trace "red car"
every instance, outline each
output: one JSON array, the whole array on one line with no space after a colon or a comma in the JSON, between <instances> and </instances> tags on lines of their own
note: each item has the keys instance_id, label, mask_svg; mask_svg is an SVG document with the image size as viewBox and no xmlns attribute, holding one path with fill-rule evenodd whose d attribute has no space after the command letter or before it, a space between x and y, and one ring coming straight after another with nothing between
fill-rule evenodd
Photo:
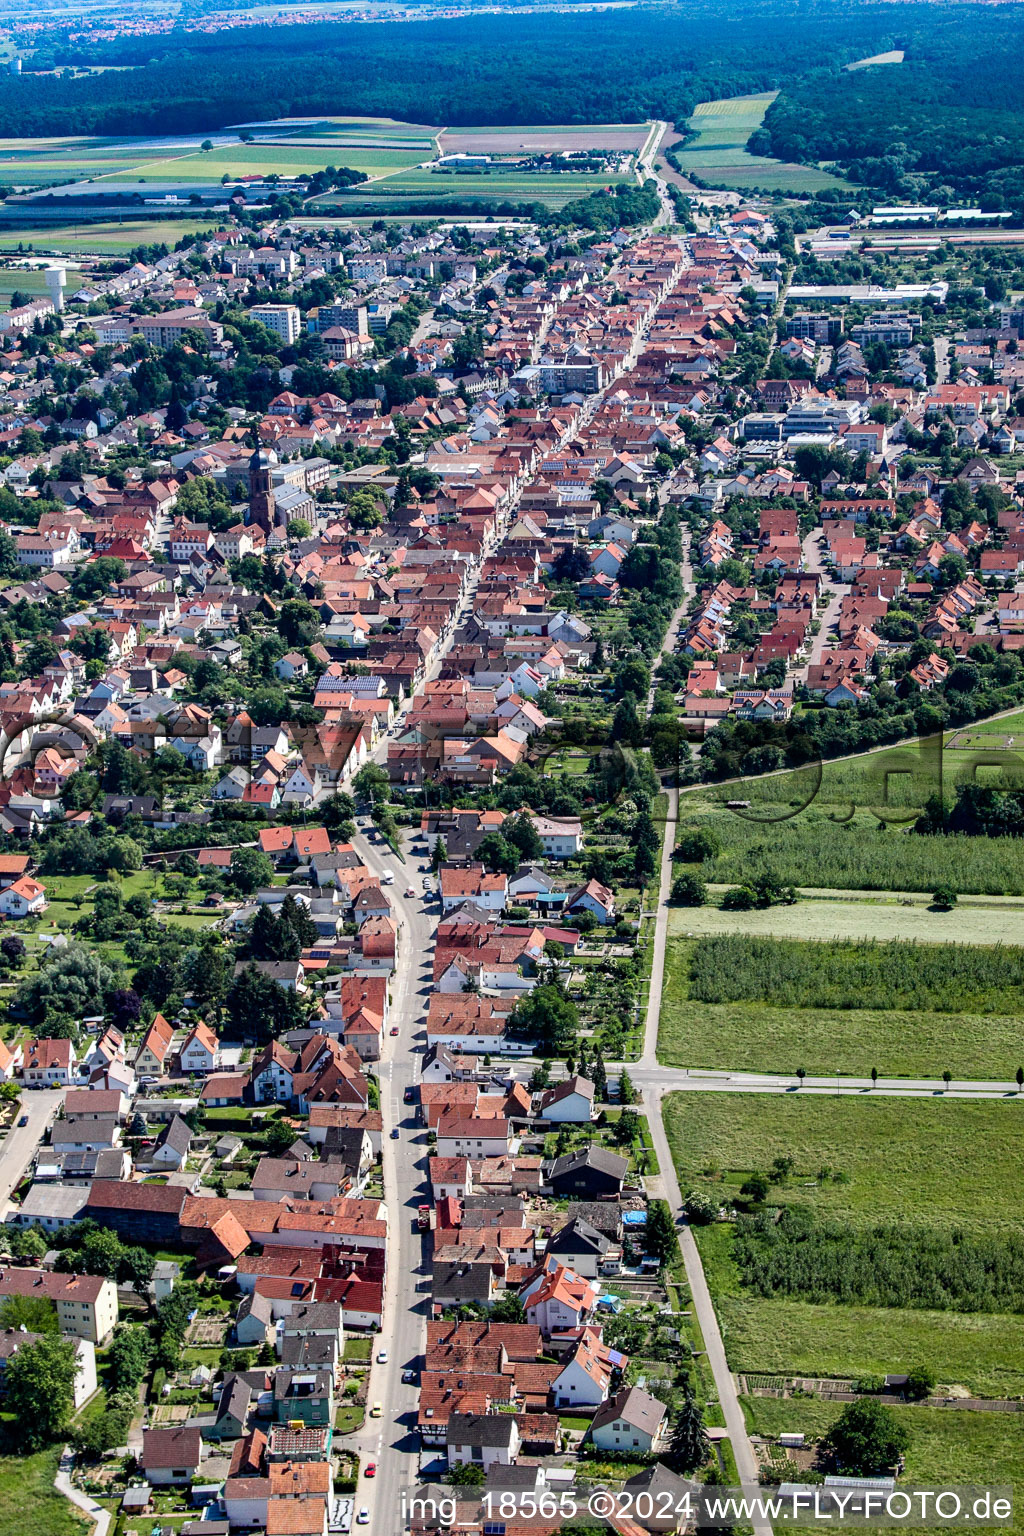
<instances>
[{"instance_id":1,"label":"red car","mask_svg":"<svg viewBox=\"0 0 1024 1536\"><path fill-rule=\"evenodd\" d=\"M364 1476L367 1478L373 1478L376 1474L376 1467L375 1463L371 1462L366 1465L364 1472Z\"/></svg>"},{"instance_id":2,"label":"red car","mask_svg":"<svg viewBox=\"0 0 1024 1536\"><path fill-rule=\"evenodd\" d=\"M398 1026L393 1026L390 1031L391 1036L398 1036L399 1032Z\"/></svg>"}]
</instances>

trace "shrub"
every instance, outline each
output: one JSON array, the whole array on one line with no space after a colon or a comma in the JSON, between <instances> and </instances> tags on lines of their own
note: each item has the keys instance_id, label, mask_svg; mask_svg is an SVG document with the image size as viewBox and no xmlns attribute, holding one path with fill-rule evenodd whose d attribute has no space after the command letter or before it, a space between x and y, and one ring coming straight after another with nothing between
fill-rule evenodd
<instances>
[{"instance_id":1,"label":"shrub","mask_svg":"<svg viewBox=\"0 0 1024 1536\"><path fill-rule=\"evenodd\" d=\"M757 904L757 894L749 885L741 885L728 889L723 895L721 904L722 910L750 910Z\"/></svg>"},{"instance_id":2,"label":"shrub","mask_svg":"<svg viewBox=\"0 0 1024 1536\"><path fill-rule=\"evenodd\" d=\"M703 879L695 873L681 873L672 881L671 894L672 900L684 906L695 907L703 906L707 900L707 886Z\"/></svg>"}]
</instances>

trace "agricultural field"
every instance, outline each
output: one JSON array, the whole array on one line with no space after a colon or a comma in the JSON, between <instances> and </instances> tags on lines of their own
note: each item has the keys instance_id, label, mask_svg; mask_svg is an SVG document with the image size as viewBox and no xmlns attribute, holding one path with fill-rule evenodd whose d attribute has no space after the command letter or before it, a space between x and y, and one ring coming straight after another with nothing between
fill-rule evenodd
<instances>
[{"instance_id":1,"label":"agricultural field","mask_svg":"<svg viewBox=\"0 0 1024 1536\"><path fill-rule=\"evenodd\" d=\"M1013 997L987 995L984 1008L974 1000L944 999L941 1008L895 993L856 1000L817 996L811 988L798 1000L784 1000L773 984L759 996L708 1001L691 976L698 951L719 958L747 942L749 936L732 934L701 940L669 938L658 1047L659 1058L666 1066L761 1072L793 1072L799 1065L812 1075L841 1074L867 1078L873 1066L884 1076L938 1077L948 1069L955 1079L987 1078L1010 1081L1021 1057L1018 1007ZM768 941L768 947L822 962L817 950L834 951L835 945ZM912 968L933 954L943 960L951 953L946 948L899 946ZM884 941L874 951L881 969L893 951ZM720 975L752 977L754 972L722 969ZM808 981L816 969L808 963Z\"/></svg>"},{"instance_id":2,"label":"agricultural field","mask_svg":"<svg viewBox=\"0 0 1024 1536\"><path fill-rule=\"evenodd\" d=\"M815 167L784 163L770 158L750 154L745 147L750 134L759 127L776 93L722 99L698 104L688 126L697 133L697 137L675 147L682 173L695 175L712 185L738 189L759 188L769 191L808 193L845 185L841 180Z\"/></svg>"},{"instance_id":3,"label":"agricultural field","mask_svg":"<svg viewBox=\"0 0 1024 1536\"><path fill-rule=\"evenodd\" d=\"M941 1243L960 1230L976 1245L1016 1242L1011 1171L1023 1148L1019 1106L988 1102L805 1098L787 1096L673 1094L664 1100L665 1125L684 1194L697 1188L728 1202L754 1170L768 1168L776 1156L794 1160L786 1184L770 1186L769 1206L801 1208L817 1226L841 1233L850 1250L852 1269L863 1245L878 1239L879 1229L925 1231ZM742 1283L734 1227L722 1223L696 1229L708 1282L716 1303L730 1365L737 1372L858 1378L928 1363L941 1384L985 1396L1009 1396L1024 1393L1024 1320L1018 1312L939 1310L934 1306L861 1304L854 1289L848 1301L805 1300L797 1296L764 1294ZM920 1240L909 1234L910 1266Z\"/></svg>"},{"instance_id":4,"label":"agricultural field","mask_svg":"<svg viewBox=\"0 0 1024 1536\"><path fill-rule=\"evenodd\" d=\"M42 270L38 269L10 267L1 267L0 272L0 307L9 307L12 294L16 291L34 296L46 294L47 290Z\"/></svg>"},{"instance_id":5,"label":"agricultural field","mask_svg":"<svg viewBox=\"0 0 1024 1536\"><path fill-rule=\"evenodd\" d=\"M136 164L133 168L120 171L106 178L113 182L132 182L142 180L169 182L219 183L223 177L235 178L250 175L276 175L288 178L315 173L331 165L342 166L374 176L390 175L416 165L431 154L431 149L353 148L323 144L320 148L309 145L240 145L204 152L198 151L182 155L172 160L152 160Z\"/></svg>"},{"instance_id":6,"label":"agricultural field","mask_svg":"<svg viewBox=\"0 0 1024 1536\"><path fill-rule=\"evenodd\" d=\"M401 199L427 211L433 204L453 200L478 199L483 202L539 202L557 210L566 203L589 195L617 182L630 182L631 178L580 172L556 173L497 171L476 175L438 172L425 169L406 170L368 188L358 187L342 193L326 193L321 201L337 206L339 199L361 210L386 208L389 201Z\"/></svg>"},{"instance_id":7,"label":"agricultural field","mask_svg":"<svg viewBox=\"0 0 1024 1536\"><path fill-rule=\"evenodd\" d=\"M0 181L28 188L50 184L103 177L121 172L128 172L145 160L159 166L182 153L182 146L121 138L69 138L0 139Z\"/></svg>"},{"instance_id":8,"label":"agricultural field","mask_svg":"<svg viewBox=\"0 0 1024 1536\"><path fill-rule=\"evenodd\" d=\"M644 146L651 124L601 124L590 126L489 127L446 130L440 136L439 142L443 154L470 153L474 154L515 155L523 152L538 153L553 153L576 150L590 150L636 152Z\"/></svg>"},{"instance_id":9,"label":"agricultural field","mask_svg":"<svg viewBox=\"0 0 1024 1536\"><path fill-rule=\"evenodd\" d=\"M783 939L858 939L887 941L895 938L925 943L1020 944L1024 919L1024 903L1018 900L963 898L954 913L934 911L927 896L867 898L833 889L816 894L812 891L796 903L738 913L716 906L669 908L669 937L693 937L740 932Z\"/></svg>"},{"instance_id":10,"label":"agricultural field","mask_svg":"<svg viewBox=\"0 0 1024 1536\"><path fill-rule=\"evenodd\" d=\"M121 221L0 229L0 251L16 251L20 248L40 253L98 255L120 255L142 244L166 244L172 248L184 235L214 230L223 226L217 218L209 216L205 219L128 219Z\"/></svg>"},{"instance_id":11,"label":"agricultural field","mask_svg":"<svg viewBox=\"0 0 1024 1536\"><path fill-rule=\"evenodd\" d=\"M1024 1477L1024 1441L1016 1415L999 1413L973 1413L907 1405L894 1410L912 1433L904 1477L907 1484L920 1487L989 1486L1013 1483L1019 1496ZM807 1399L785 1400L749 1397L742 1399L749 1430L772 1437L787 1431L802 1431L810 1438L819 1438L835 1420L841 1406ZM1009 1530L1024 1531L1024 1521L1018 1511Z\"/></svg>"},{"instance_id":12,"label":"agricultural field","mask_svg":"<svg viewBox=\"0 0 1024 1536\"><path fill-rule=\"evenodd\" d=\"M1024 841L1018 838L921 836L911 829L931 797L941 794L952 801L959 785L971 783L1010 788L1024 786L1024 710L918 742L726 785L702 787L683 797L684 828L709 827L722 846L719 856L702 867L706 880L733 883L756 862L767 860L785 883L821 889L932 892L938 884L949 884L959 893L1024 896ZM727 801L749 800L749 807L739 812L727 810Z\"/></svg>"},{"instance_id":13,"label":"agricultural field","mask_svg":"<svg viewBox=\"0 0 1024 1536\"><path fill-rule=\"evenodd\" d=\"M887 52L881 53L855 61L845 66L848 72L854 72L876 66L898 64L902 63L904 59L904 49L895 49Z\"/></svg>"}]
</instances>

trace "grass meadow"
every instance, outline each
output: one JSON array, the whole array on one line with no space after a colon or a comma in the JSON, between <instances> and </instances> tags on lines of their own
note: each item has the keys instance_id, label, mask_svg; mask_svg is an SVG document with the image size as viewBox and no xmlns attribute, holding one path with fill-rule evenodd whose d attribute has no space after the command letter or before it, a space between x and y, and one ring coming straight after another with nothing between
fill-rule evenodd
<instances>
[{"instance_id":1,"label":"grass meadow","mask_svg":"<svg viewBox=\"0 0 1024 1536\"><path fill-rule=\"evenodd\" d=\"M911 1439L902 1481L911 1486L941 1488L1014 1484L1017 1497L1013 1521L1007 1530L1024 1531L1024 1519L1018 1506L1024 1480L1024 1440L1017 1415L998 1413L977 1413L913 1406L893 1410L910 1431ZM806 1399L791 1400L745 1397L742 1403L750 1430L773 1438L786 1431L802 1431L811 1439L819 1439L837 1418L840 1406Z\"/></svg>"},{"instance_id":2,"label":"grass meadow","mask_svg":"<svg viewBox=\"0 0 1024 1536\"><path fill-rule=\"evenodd\" d=\"M860 1226L878 1221L990 1232L1019 1230L1019 1212L1015 1189L1024 1152L1024 1105L1020 1102L898 1098L867 1093L860 1097L801 1096L798 1090L788 1095L684 1093L666 1096L664 1120L683 1192L696 1187L729 1199L752 1170L768 1168L776 1156L792 1157L795 1168L786 1186L773 1187L772 1202L806 1204L822 1218ZM831 1170L828 1179L817 1178L823 1169Z\"/></svg>"},{"instance_id":3,"label":"grass meadow","mask_svg":"<svg viewBox=\"0 0 1024 1536\"><path fill-rule=\"evenodd\" d=\"M477 199L484 202L540 202L549 208L558 209L567 203L619 182L628 182L630 178L581 172L569 172L554 174L505 171L496 171L481 175L449 174L422 169L413 169L394 175L368 189L357 187L343 194L324 194L325 203L385 209L392 200L414 201L426 209L436 201Z\"/></svg>"},{"instance_id":4,"label":"grass meadow","mask_svg":"<svg viewBox=\"0 0 1024 1536\"><path fill-rule=\"evenodd\" d=\"M144 219L135 218L117 221L3 229L0 233L0 251L17 251L19 247L39 253L98 255L120 255L141 244L165 244L172 246L185 235L216 230L221 224L216 217L208 215L205 219Z\"/></svg>"}]
</instances>

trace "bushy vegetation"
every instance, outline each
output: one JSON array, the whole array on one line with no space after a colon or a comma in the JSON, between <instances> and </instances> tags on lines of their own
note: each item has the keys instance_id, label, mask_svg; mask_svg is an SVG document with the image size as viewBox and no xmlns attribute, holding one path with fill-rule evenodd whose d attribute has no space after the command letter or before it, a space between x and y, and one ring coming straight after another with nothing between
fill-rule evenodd
<instances>
[{"instance_id":1,"label":"bushy vegetation","mask_svg":"<svg viewBox=\"0 0 1024 1536\"><path fill-rule=\"evenodd\" d=\"M837 1222L818 1223L809 1208L790 1205L777 1215L773 1210L738 1218L732 1252L745 1286L765 1298L784 1297L819 1303L982 1312L1024 1312L1024 1241L1016 1234L974 1234L887 1223L860 1230Z\"/></svg>"},{"instance_id":2,"label":"bushy vegetation","mask_svg":"<svg viewBox=\"0 0 1024 1536\"><path fill-rule=\"evenodd\" d=\"M706 1003L749 1001L796 1008L905 1009L1012 1013L1018 1006L1024 980L1024 949L957 945L923 945L897 940L881 943L866 941L799 942L725 933L704 938L693 949L690 964L690 996Z\"/></svg>"}]
</instances>

